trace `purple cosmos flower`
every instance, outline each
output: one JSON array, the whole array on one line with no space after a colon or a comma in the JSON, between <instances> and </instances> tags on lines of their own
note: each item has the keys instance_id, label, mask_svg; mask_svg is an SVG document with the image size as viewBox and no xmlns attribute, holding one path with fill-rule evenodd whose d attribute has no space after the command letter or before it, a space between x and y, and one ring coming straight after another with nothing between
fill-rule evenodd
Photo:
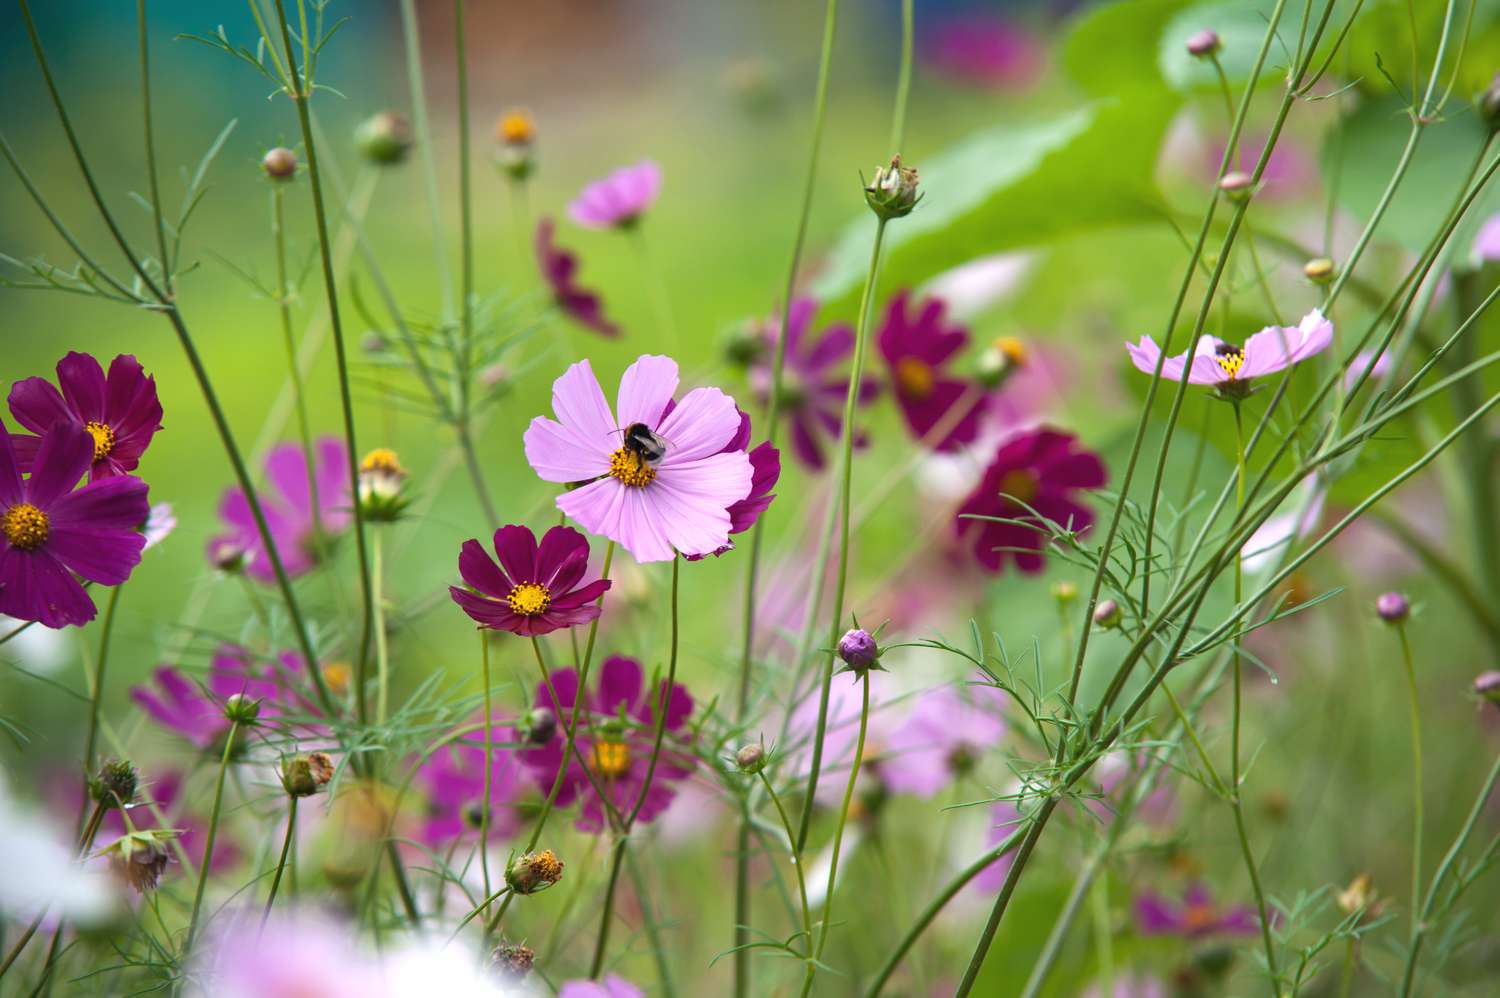
<instances>
[{"instance_id":1,"label":"purple cosmos flower","mask_svg":"<svg viewBox=\"0 0 1500 998\"><path fill-rule=\"evenodd\" d=\"M804 465L816 472L825 466L822 437L839 438L849 380L837 370L853 351L856 338L852 327L842 323L827 327L816 339L807 336L818 305L812 298L794 299L789 312L785 361L782 383L782 409L790 421L793 452ZM772 385L773 350L768 349L750 372L752 390L763 403L769 399ZM878 395L878 383L867 376L861 384L858 402L866 405ZM779 336L779 322L769 322L766 335L773 346ZM864 446L864 435L856 433L855 446Z\"/></svg>"},{"instance_id":2,"label":"purple cosmos flower","mask_svg":"<svg viewBox=\"0 0 1500 998\"><path fill-rule=\"evenodd\" d=\"M993 687L976 685L963 688L944 686L929 691L919 698L909 717L885 741L891 758L881 763L881 775L890 790L929 799L950 785L955 778L969 771L983 754L993 749L1006 733L1007 727L1001 715L1004 693Z\"/></svg>"},{"instance_id":3,"label":"purple cosmos flower","mask_svg":"<svg viewBox=\"0 0 1500 998\"><path fill-rule=\"evenodd\" d=\"M609 974L599 981L580 979L564 983L558 993L558 998L644 998L645 992L617 974Z\"/></svg>"},{"instance_id":4,"label":"purple cosmos flower","mask_svg":"<svg viewBox=\"0 0 1500 998\"><path fill-rule=\"evenodd\" d=\"M156 690L146 685L132 687L131 698L159 724L202 749L220 745L231 724L224 716L223 703L228 697L238 694L261 701L259 721L263 724L291 710L305 711L313 708L295 691L294 682L306 672L301 656L293 652L284 652L271 663L262 666L246 648L224 644L218 648L212 660L205 686L197 685L175 666L160 666L153 672Z\"/></svg>"},{"instance_id":5,"label":"purple cosmos flower","mask_svg":"<svg viewBox=\"0 0 1500 998\"><path fill-rule=\"evenodd\" d=\"M75 575L107 587L123 583L139 561L146 538L138 531L149 515L146 483L127 474L97 479L75 489L93 465L94 445L92 434L73 421L58 423L40 438L29 478L22 479L9 431L0 422L0 614L53 627L84 624L96 616L96 606Z\"/></svg>"},{"instance_id":6,"label":"purple cosmos flower","mask_svg":"<svg viewBox=\"0 0 1500 998\"><path fill-rule=\"evenodd\" d=\"M617 169L604 178L589 184L568 207L568 215L576 224L593 229L624 228L633 225L658 197L662 181L662 173L658 164L648 159L634 165Z\"/></svg>"},{"instance_id":7,"label":"purple cosmos flower","mask_svg":"<svg viewBox=\"0 0 1500 998\"><path fill-rule=\"evenodd\" d=\"M459 570L469 590L450 585L450 594L459 607L482 627L505 631L524 636L537 636L596 620L602 611L596 602L612 584L603 578L579 587L588 565L588 541L574 529L560 526L550 528L539 546L531 529L511 524L495 530L493 548L500 561L498 566L476 539L464 542L459 557Z\"/></svg>"},{"instance_id":8,"label":"purple cosmos flower","mask_svg":"<svg viewBox=\"0 0 1500 998\"><path fill-rule=\"evenodd\" d=\"M1032 574L1042 570L1046 536L1027 523L1040 525L1037 517L1081 533L1093 523L1094 513L1075 498L1077 490L1099 488L1106 482L1106 471L1100 456L1079 447L1075 436L1046 426L1018 434L1002 444L975 489L960 506L954 521L954 534L973 550L981 566L992 572L1001 571L1008 556L1022 573Z\"/></svg>"},{"instance_id":9,"label":"purple cosmos flower","mask_svg":"<svg viewBox=\"0 0 1500 998\"><path fill-rule=\"evenodd\" d=\"M1195 939L1218 935L1253 935L1259 932L1258 916L1252 907L1241 905L1225 907L1216 903L1202 884L1194 883L1188 887L1181 903L1175 903L1154 892L1146 892L1135 898L1134 911L1137 931L1146 936L1172 935Z\"/></svg>"},{"instance_id":10,"label":"purple cosmos flower","mask_svg":"<svg viewBox=\"0 0 1500 998\"><path fill-rule=\"evenodd\" d=\"M766 440L750 450L751 424L749 415L741 409L739 431L720 453L746 452L752 468L751 490L746 497L726 508L731 522L728 533L732 535L744 532L754 524L775 498L774 489L779 478L781 465L779 449ZM717 557L735 548L732 541L711 553ZM685 556L687 560L702 560L703 554ZM675 403L666 410L669 414Z\"/></svg>"},{"instance_id":11,"label":"purple cosmos flower","mask_svg":"<svg viewBox=\"0 0 1500 998\"><path fill-rule=\"evenodd\" d=\"M709 554L726 546L732 522L728 508L751 496L753 465L744 451L724 451L740 430L740 420L734 400L716 388L697 388L668 410L679 381L677 362L665 356L645 355L625 370L620 382L616 415L612 413L587 359L574 364L553 384L553 409L559 420L536 416L524 436L527 459L541 479L559 483L589 483L558 496L557 507L589 531L620 543L638 562L669 561L676 554Z\"/></svg>"},{"instance_id":12,"label":"purple cosmos flower","mask_svg":"<svg viewBox=\"0 0 1500 998\"><path fill-rule=\"evenodd\" d=\"M477 835L483 806L485 755L482 730L430 756L417 771L415 782L425 790L428 807L419 835L420 841L434 849L442 849L463 838ZM521 769L513 752L497 748L491 754L491 813L489 831L491 839L512 835L519 825L519 818L513 808L506 806L518 798L521 787ZM518 739L513 726L496 724L491 727L491 741L496 744L515 743Z\"/></svg>"},{"instance_id":13,"label":"purple cosmos flower","mask_svg":"<svg viewBox=\"0 0 1500 998\"><path fill-rule=\"evenodd\" d=\"M584 798L577 828L594 833L605 827L605 809L582 766L584 761L616 810L629 813L642 791L653 748L657 706L661 703L666 682L647 692L640 663L628 657L611 656L602 663L597 692L585 695L585 711L580 714L576 748L555 804L564 806L580 796ZM663 747L637 821L648 822L665 810L675 796L677 783L689 777L697 762L681 744L688 735L687 723L695 704L685 685L673 684L667 704ZM550 739L538 748L522 751L522 760L543 792L549 791L563 760L566 738L565 723L560 722ZM559 719L569 718L579 691L576 670L566 669L551 673L552 684L539 683L535 703L549 707Z\"/></svg>"},{"instance_id":14,"label":"purple cosmos flower","mask_svg":"<svg viewBox=\"0 0 1500 998\"><path fill-rule=\"evenodd\" d=\"M1333 325L1315 308L1295 327L1269 326L1250 336L1242 347L1208 336L1200 338L1190 360L1187 352L1167 359L1162 367L1162 377L1171 380L1187 379L1190 384L1213 385L1224 391L1247 391L1251 379L1276 373L1325 349L1332 343ZM1162 351L1150 336L1146 336L1137 344L1125 344L1137 369L1149 374L1154 372Z\"/></svg>"},{"instance_id":15,"label":"purple cosmos flower","mask_svg":"<svg viewBox=\"0 0 1500 998\"><path fill-rule=\"evenodd\" d=\"M88 354L70 352L55 366L60 390L42 377L31 377L13 384L7 402L17 422L38 436L17 436L13 441L21 471L29 471L42 435L58 422L75 422L87 429L93 441L93 459L89 470L91 481L135 471L140 458L161 425L162 410L153 377L147 376L134 355L116 355L106 376L98 360Z\"/></svg>"},{"instance_id":16,"label":"purple cosmos flower","mask_svg":"<svg viewBox=\"0 0 1500 998\"><path fill-rule=\"evenodd\" d=\"M981 418L980 398L967 382L947 375L943 367L968 343L968 333L962 326L944 324L944 301L931 297L918 303L915 317L908 315L909 292L904 291L891 298L878 337L878 345L889 369L893 392L914 436L923 440L947 421L954 423L942 438L931 443L935 450L952 451L976 439ZM959 404L969 409L955 418L948 414Z\"/></svg>"},{"instance_id":17,"label":"purple cosmos flower","mask_svg":"<svg viewBox=\"0 0 1500 998\"><path fill-rule=\"evenodd\" d=\"M561 311L583 326L608 338L617 337L621 331L619 325L605 317L600 294L580 287L575 280L578 264L576 255L557 246L554 239L554 222L545 216L538 223L534 240L536 257L542 275L552 292L554 302Z\"/></svg>"},{"instance_id":18,"label":"purple cosmos flower","mask_svg":"<svg viewBox=\"0 0 1500 998\"><path fill-rule=\"evenodd\" d=\"M924 61L946 75L974 85L993 88L1018 87L1033 81L1043 69L1045 48L1031 33L1004 17L975 12L971 14L948 16L933 24L920 48Z\"/></svg>"},{"instance_id":19,"label":"purple cosmos flower","mask_svg":"<svg viewBox=\"0 0 1500 998\"><path fill-rule=\"evenodd\" d=\"M271 488L260 491L260 501L274 544L289 577L296 577L313 569L325 552L317 532L322 531L324 541L345 529L351 520L348 455L342 439L324 436L315 442L313 480L316 484L316 516L305 454L300 446L288 443L276 446L267 457L265 465ZM220 518L231 530L210 540L208 547L210 557L225 544L249 552L245 572L266 584L276 581L274 571L243 491L235 486L226 491L219 507Z\"/></svg>"},{"instance_id":20,"label":"purple cosmos flower","mask_svg":"<svg viewBox=\"0 0 1500 998\"><path fill-rule=\"evenodd\" d=\"M1472 255L1475 261L1480 263L1488 261L1500 260L1500 213L1491 216L1483 223L1475 237L1472 249Z\"/></svg>"}]
</instances>

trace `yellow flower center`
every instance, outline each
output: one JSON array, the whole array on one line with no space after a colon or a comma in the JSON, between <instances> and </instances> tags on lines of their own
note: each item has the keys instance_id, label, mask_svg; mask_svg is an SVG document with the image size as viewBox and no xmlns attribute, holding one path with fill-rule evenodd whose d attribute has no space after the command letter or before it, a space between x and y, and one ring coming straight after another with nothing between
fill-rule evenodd
<instances>
[{"instance_id":1,"label":"yellow flower center","mask_svg":"<svg viewBox=\"0 0 1500 998\"><path fill-rule=\"evenodd\" d=\"M934 391L936 377L932 367L924 361L915 357L903 357L897 362L895 375L898 387L902 395L919 401L926 398Z\"/></svg>"},{"instance_id":2,"label":"yellow flower center","mask_svg":"<svg viewBox=\"0 0 1500 998\"><path fill-rule=\"evenodd\" d=\"M1214 905L1206 903L1194 903L1186 906L1182 915L1182 922L1185 932L1192 933L1206 931L1216 926L1219 920L1219 912Z\"/></svg>"},{"instance_id":3,"label":"yellow flower center","mask_svg":"<svg viewBox=\"0 0 1500 998\"><path fill-rule=\"evenodd\" d=\"M1023 341L1015 337L1003 336L995 339L993 344L994 348L1014 366L1024 366L1029 358L1029 352Z\"/></svg>"},{"instance_id":4,"label":"yellow flower center","mask_svg":"<svg viewBox=\"0 0 1500 998\"><path fill-rule=\"evenodd\" d=\"M406 472L399 462L396 453L388 448L376 448L368 453L361 462L360 470L366 472L379 472L405 478Z\"/></svg>"},{"instance_id":5,"label":"yellow flower center","mask_svg":"<svg viewBox=\"0 0 1500 998\"><path fill-rule=\"evenodd\" d=\"M1031 504L1039 491L1040 482L1036 473L1029 469L1014 469L1005 473L1001 479L999 492L1003 495L1025 504Z\"/></svg>"},{"instance_id":6,"label":"yellow flower center","mask_svg":"<svg viewBox=\"0 0 1500 998\"><path fill-rule=\"evenodd\" d=\"M548 849L531 855L530 860L532 871L541 882L556 883L561 877L563 864L552 850Z\"/></svg>"},{"instance_id":7,"label":"yellow flower center","mask_svg":"<svg viewBox=\"0 0 1500 998\"><path fill-rule=\"evenodd\" d=\"M510 145L522 145L531 143L535 137L535 122L529 112L522 110L516 110L504 114L498 123L497 132L501 142Z\"/></svg>"},{"instance_id":8,"label":"yellow flower center","mask_svg":"<svg viewBox=\"0 0 1500 998\"><path fill-rule=\"evenodd\" d=\"M84 426L94 439L94 461L101 460L108 456L114 448L116 441L116 436L112 427L105 423L94 421L88 421Z\"/></svg>"},{"instance_id":9,"label":"yellow flower center","mask_svg":"<svg viewBox=\"0 0 1500 998\"><path fill-rule=\"evenodd\" d=\"M322 674L329 689L334 695L341 696L348 691L353 672L348 662L336 661L322 666Z\"/></svg>"},{"instance_id":10,"label":"yellow flower center","mask_svg":"<svg viewBox=\"0 0 1500 998\"><path fill-rule=\"evenodd\" d=\"M1215 359L1226 375L1231 379L1236 379L1244 364L1244 349L1222 344L1217 348Z\"/></svg>"},{"instance_id":11,"label":"yellow flower center","mask_svg":"<svg viewBox=\"0 0 1500 998\"><path fill-rule=\"evenodd\" d=\"M607 779L619 778L629 770L631 760L629 748L625 743L613 741L601 741L594 743L591 753L591 763L596 773Z\"/></svg>"},{"instance_id":12,"label":"yellow flower center","mask_svg":"<svg viewBox=\"0 0 1500 998\"><path fill-rule=\"evenodd\" d=\"M516 585L507 596L506 601L512 611L521 616L535 616L547 611L551 602L551 595L547 588L534 582L524 582Z\"/></svg>"},{"instance_id":13,"label":"yellow flower center","mask_svg":"<svg viewBox=\"0 0 1500 998\"><path fill-rule=\"evenodd\" d=\"M622 447L611 455L609 475L617 479L627 486L644 487L656 478L656 469L634 452Z\"/></svg>"},{"instance_id":14,"label":"yellow flower center","mask_svg":"<svg viewBox=\"0 0 1500 998\"><path fill-rule=\"evenodd\" d=\"M28 503L21 503L8 508L0 519L0 529L11 546L24 551L33 550L45 542L49 534L49 521L47 515L37 507Z\"/></svg>"}]
</instances>

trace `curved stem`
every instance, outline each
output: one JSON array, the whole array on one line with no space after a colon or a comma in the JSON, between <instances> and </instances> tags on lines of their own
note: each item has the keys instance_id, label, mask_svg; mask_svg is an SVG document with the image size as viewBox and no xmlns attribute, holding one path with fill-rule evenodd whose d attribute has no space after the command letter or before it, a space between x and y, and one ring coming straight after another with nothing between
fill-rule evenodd
<instances>
[{"instance_id":1,"label":"curved stem","mask_svg":"<svg viewBox=\"0 0 1500 998\"><path fill-rule=\"evenodd\" d=\"M373 623L377 665L377 701L376 720L381 726L386 722L388 707L389 664L388 646L383 598L383 529L377 526L373 532L372 543L372 576L374 619Z\"/></svg>"},{"instance_id":2,"label":"curved stem","mask_svg":"<svg viewBox=\"0 0 1500 998\"><path fill-rule=\"evenodd\" d=\"M452 278L443 244L441 205L427 113L427 105L422 71L420 35L414 0L400 0L401 18L413 134L423 169L424 190L433 237L434 261L441 297L443 318L446 323L454 318Z\"/></svg>"},{"instance_id":3,"label":"curved stem","mask_svg":"<svg viewBox=\"0 0 1500 998\"><path fill-rule=\"evenodd\" d=\"M284 194L282 184L278 183L272 187L272 225L277 271L277 302L300 440L308 473L309 498L313 517L314 536L320 544L323 537L317 478L313 470L317 467L306 403L306 393L296 347L291 311L292 290L288 279L287 254L284 220Z\"/></svg>"},{"instance_id":4,"label":"curved stem","mask_svg":"<svg viewBox=\"0 0 1500 998\"><path fill-rule=\"evenodd\" d=\"M600 916L600 921L590 967L589 978L596 981L602 972L612 920L613 906L628 839L627 834L618 834L615 839L612 850L611 868Z\"/></svg>"},{"instance_id":5,"label":"curved stem","mask_svg":"<svg viewBox=\"0 0 1500 998\"><path fill-rule=\"evenodd\" d=\"M287 829L280 856L271 885L261 921L262 928L270 916L283 874L288 865L288 861L294 840L299 797L289 794Z\"/></svg>"},{"instance_id":6,"label":"curved stem","mask_svg":"<svg viewBox=\"0 0 1500 998\"><path fill-rule=\"evenodd\" d=\"M100 703L103 697L106 668L117 606L124 583L112 588L103 619L99 647L91 691L89 725L86 736L84 760L85 774L93 773L100 716Z\"/></svg>"},{"instance_id":7,"label":"curved stem","mask_svg":"<svg viewBox=\"0 0 1500 998\"><path fill-rule=\"evenodd\" d=\"M1410 732L1413 764L1412 791L1413 844L1412 849L1411 938L1415 940L1420 920L1418 911L1421 894L1421 866L1424 823L1423 810L1423 775L1421 721L1418 689L1412 651L1404 622L1397 622L1396 629L1402 653L1408 688L1411 728Z\"/></svg>"},{"instance_id":8,"label":"curved stem","mask_svg":"<svg viewBox=\"0 0 1500 998\"><path fill-rule=\"evenodd\" d=\"M912 75L914 27L914 0L902 0L901 16L902 22L901 52L890 143L890 151L893 156L901 154L903 145L909 93Z\"/></svg>"},{"instance_id":9,"label":"curved stem","mask_svg":"<svg viewBox=\"0 0 1500 998\"><path fill-rule=\"evenodd\" d=\"M189 921L181 951L183 955L190 954L197 929L204 895L209 876L222 808L224 785L239 724L233 720L227 735L217 775L215 794L205 839L205 847Z\"/></svg>"},{"instance_id":10,"label":"curved stem","mask_svg":"<svg viewBox=\"0 0 1500 998\"><path fill-rule=\"evenodd\" d=\"M813 958L814 944L811 916L802 858L795 841L795 831L779 795L775 791L763 768L758 775L779 817L784 831L788 838L788 845L798 885L806 952L809 959Z\"/></svg>"}]
</instances>

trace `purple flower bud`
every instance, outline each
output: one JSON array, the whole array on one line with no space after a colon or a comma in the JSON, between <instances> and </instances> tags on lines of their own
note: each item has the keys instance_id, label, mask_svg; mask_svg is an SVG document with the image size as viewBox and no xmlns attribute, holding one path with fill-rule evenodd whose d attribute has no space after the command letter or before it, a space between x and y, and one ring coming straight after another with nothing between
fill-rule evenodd
<instances>
[{"instance_id":1,"label":"purple flower bud","mask_svg":"<svg viewBox=\"0 0 1500 998\"><path fill-rule=\"evenodd\" d=\"M878 661L880 652L874 637L863 628L856 628L846 632L839 641L837 649L838 656L850 669L862 671L871 667Z\"/></svg>"},{"instance_id":2,"label":"purple flower bud","mask_svg":"<svg viewBox=\"0 0 1500 998\"><path fill-rule=\"evenodd\" d=\"M1381 594L1376 601L1376 611L1381 619L1389 623L1400 623L1406 620L1410 613L1410 604L1407 598L1399 592L1392 591Z\"/></svg>"},{"instance_id":3,"label":"purple flower bud","mask_svg":"<svg viewBox=\"0 0 1500 998\"><path fill-rule=\"evenodd\" d=\"M1476 98L1475 102L1480 118L1492 131L1500 128L1500 73L1497 73L1490 84Z\"/></svg>"},{"instance_id":4,"label":"purple flower bud","mask_svg":"<svg viewBox=\"0 0 1500 998\"><path fill-rule=\"evenodd\" d=\"M1093 620L1096 625L1103 628L1112 628L1118 626L1122 617L1122 613L1116 601L1112 599L1107 599L1097 604L1093 616Z\"/></svg>"},{"instance_id":5,"label":"purple flower bud","mask_svg":"<svg viewBox=\"0 0 1500 998\"><path fill-rule=\"evenodd\" d=\"M262 167L267 176L276 181L289 181L295 176L298 166L298 160L296 154L290 149L282 147L276 147L268 151L264 156L262 162Z\"/></svg>"},{"instance_id":6,"label":"purple flower bud","mask_svg":"<svg viewBox=\"0 0 1500 998\"><path fill-rule=\"evenodd\" d=\"M1473 680L1472 689L1475 694L1496 704L1500 704L1500 670L1487 670L1479 675Z\"/></svg>"},{"instance_id":7,"label":"purple flower bud","mask_svg":"<svg viewBox=\"0 0 1500 998\"><path fill-rule=\"evenodd\" d=\"M1231 171L1220 178L1218 186L1223 193L1232 200L1247 200L1253 191L1254 181L1250 175L1241 171Z\"/></svg>"},{"instance_id":8,"label":"purple flower bud","mask_svg":"<svg viewBox=\"0 0 1500 998\"><path fill-rule=\"evenodd\" d=\"M1222 48L1222 41L1219 35L1211 29L1204 29L1195 33L1188 38L1185 44L1189 54L1197 58L1205 58L1217 54Z\"/></svg>"},{"instance_id":9,"label":"purple flower bud","mask_svg":"<svg viewBox=\"0 0 1500 998\"><path fill-rule=\"evenodd\" d=\"M759 773L765 766L765 750L758 744L747 744L738 750L736 757L736 764L741 771L748 774Z\"/></svg>"}]
</instances>

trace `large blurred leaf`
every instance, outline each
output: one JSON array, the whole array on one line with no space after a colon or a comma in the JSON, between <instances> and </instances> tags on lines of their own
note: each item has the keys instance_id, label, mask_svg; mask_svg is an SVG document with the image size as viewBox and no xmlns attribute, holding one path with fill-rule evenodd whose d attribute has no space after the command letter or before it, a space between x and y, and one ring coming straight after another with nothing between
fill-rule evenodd
<instances>
[{"instance_id":1,"label":"large blurred leaf","mask_svg":"<svg viewBox=\"0 0 1500 998\"><path fill-rule=\"evenodd\" d=\"M1347 41L1346 50L1335 59L1334 69L1342 71L1347 65L1349 76L1360 81L1361 88L1370 93L1391 94L1390 75L1409 98L1415 85L1419 95L1424 91L1441 36L1444 19L1451 11L1452 19L1448 48L1436 93L1440 95L1453 77L1452 64L1471 12L1470 2L1449 3L1436 1L1412 4L1407 0L1368 0ZM1453 92L1461 106L1490 81L1497 67L1494 59L1500 55L1500 0L1473 0L1472 20ZM1418 54L1415 79L1413 72L1412 19L1414 15Z\"/></svg>"},{"instance_id":2,"label":"large blurred leaf","mask_svg":"<svg viewBox=\"0 0 1500 998\"><path fill-rule=\"evenodd\" d=\"M1171 17L1159 35L1159 66L1162 77L1174 88L1185 91L1220 88L1219 79L1211 61L1191 56L1185 47L1188 38L1202 29L1211 28L1221 37L1222 45L1219 60L1231 85L1241 84L1249 78L1265 36L1274 3L1267 0L1224 0L1199 4L1183 10ZM1260 80L1261 85L1276 83L1283 77L1272 68L1285 63L1287 57L1280 48L1272 48ZM1287 25L1285 13L1279 32L1284 38L1296 39L1296 29Z\"/></svg>"},{"instance_id":3,"label":"large blurred leaf","mask_svg":"<svg viewBox=\"0 0 1500 998\"><path fill-rule=\"evenodd\" d=\"M1156 56L1167 28L1188 4L1183 0L1121 0L1099 7L1075 25L1064 46L1063 61L1069 77L1094 96L1112 96L1138 89L1165 89L1168 85L1163 66Z\"/></svg>"},{"instance_id":4,"label":"large blurred leaf","mask_svg":"<svg viewBox=\"0 0 1500 998\"><path fill-rule=\"evenodd\" d=\"M1090 228L1141 223L1159 217L1153 174L1164 131L1179 102L1171 93L1139 91L1122 98L1101 101L1051 120L1023 126L1005 125L977 133L936 159L919 164L925 198L912 215L888 225L882 285L892 287L916 284L975 257L1071 235ZM813 292L846 312L865 276L876 222L864 210L840 237Z\"/></svg>"}]
</instances>

